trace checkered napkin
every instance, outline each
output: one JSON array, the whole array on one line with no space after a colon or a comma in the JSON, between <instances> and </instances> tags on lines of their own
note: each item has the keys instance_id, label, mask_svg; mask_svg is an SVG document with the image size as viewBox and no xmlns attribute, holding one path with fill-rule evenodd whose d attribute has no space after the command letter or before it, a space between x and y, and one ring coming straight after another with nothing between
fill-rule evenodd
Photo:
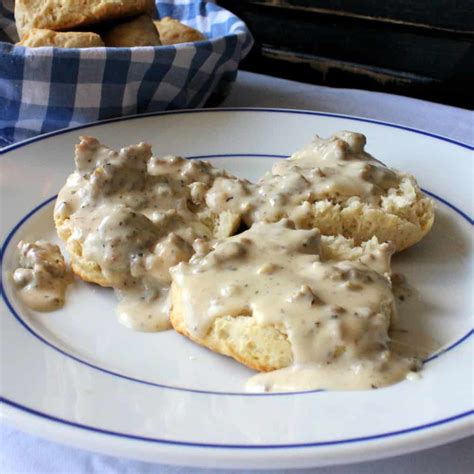
<instances>
[{"instance_id":1,"label":"checkered napkin","mask_svg":"<svg viewBox=\"0 0 474 474\"><path fill-rule=\"evenodd\" d=\"M18 38L13 18L13 0L1 0L0 5L0 147L43 133L84 123L120 116L172 109L202 107L211 96L224 97L235 79L239 62L250 50L253 40L244 23L231 13L215 5L212 1L196 0L157 0L159 17L170 16L198 29L206 35L208 40L173 46L129 48L90 48L86 49L24 48L13 44Z\"/></svg>"}]
</instances>

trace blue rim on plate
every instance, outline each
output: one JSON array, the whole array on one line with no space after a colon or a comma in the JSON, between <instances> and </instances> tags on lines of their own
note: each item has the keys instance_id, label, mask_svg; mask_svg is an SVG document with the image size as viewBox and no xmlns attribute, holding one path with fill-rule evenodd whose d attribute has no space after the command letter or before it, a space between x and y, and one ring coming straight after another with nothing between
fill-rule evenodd
<instances>
[{"instance_id":1,"label":"blue rim on plate","mask_svg":"<svg viewBox=\"0 0 474 474\"><path fill-rule=\"evenodd\" d=\"M78 130L103 124L139 119L143 117L150 117L154 116L214 112L258 112L285 113L340 118L386 126L415 133L444 141L474 151L474 147L466 143L426 131L389 122L349 115L294 109L247 107L220 107L213 109L185 109L172 111L154 112L131 115L92 122L69 128L66 128L54 131L27 139L2 148L0 148L0 155L34 142L43 140L50 137L66 133L71 131Z\"/></svg>"},{"instance_id":2,"label":"blue rim on plate","mask_svg":"<svg viewBox=\"0 0 474 474\"><path fill-rule=\"evenodd\" d=\"M424 430L454 422L474 415L474 410L470 410L445 418L400 430L353 438L315 442L287 444L254 444L250 445L228 444L202 443L146 437L103 429L70 421L41 412L0 396L0 402L10 407L36 417L71 427L127 439L171 445L201 448L250 449L275 449L304 448L348 444L392 437ZM189 113L224 112L262 112L300 114L341 118L375 124L403 130L441 140L469 150L474 150L470 145L425 131L392 123L341 114L337 114L288 109L240 108L221 108L217 109L204 109L161 112L123 117L100 121L67 129L63 129L17 143L0 150L0 154L4 154L34 142L41 141L57 135L102 124L131 120L143 117ZM66 353L43 339L29 328L16 314L6 296L0 279L0 291L8 307L23 326L31 333L53 348L81 363L110 374L134 381L161 387L215 395L224 395L226 393L201 391L174 387L169 387L124 376L92 365ZM18 228L30 217L41 208L56 198L53 196L28 213L14 228L9 234L2 247L0 258L3 262L3 254L6 247ZM424 362L428 362L458 346L474 334L472 329L460 339ZM423 190L428 194L439 200L452 209L472 225L474 220L450 203L430 192ZM189 158L199 158L222 157L226 154L220 155L205 155L195 156ZM280 155L261 155L250 156L271 157L283 157ZM309 392L297 392L282 395L290 396Z\"/></svg>"}]
</instances>

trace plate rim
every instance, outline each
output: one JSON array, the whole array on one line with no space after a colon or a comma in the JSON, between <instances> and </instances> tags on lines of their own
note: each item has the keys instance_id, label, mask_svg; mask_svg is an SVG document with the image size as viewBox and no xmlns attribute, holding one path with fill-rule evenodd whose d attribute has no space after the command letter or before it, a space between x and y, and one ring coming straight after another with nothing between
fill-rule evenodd
<instances>
[{"instance_id":1,"label":"plate rim","mask_svg":"<svg viewBox=\"0 0 474 474\"><path fill-rule=\"evenodd\" d=\"M469 144L423 130L394 123L344 114L338 114L298 109L247 107L224 107L213 109L187 109L175 111L155 112L144 114L139 114L103 120L54 131L25 140L21 141L0 149L0 155L4 155L19 148L66 133L110 123L126 121L156 116L196 113L217 112L261 112L299 114L346 119L364 122L403 130L443 141L473 151L474 147ZM161 444L171 444L181 446L203 448L203 447L229 449L250 449L254 451L274 449L275 450L287 450L303 448L316 448L322 446L329 446L368 441L384 438L394 438L400 440L401 435L421 431L426 433L428 429L443 425L445 429L431 437L424 437L426 447L444 443L449 433L451 440L458 439L470 434L469 426L473 425L469 421L474 413L474 408L462 413L421 425L397 431L351 439L321 442L283 445L237 445L187 442L168 440L154 440ZM137 439L143 441L153 441L140 436L115 433L60 419L48 414L23 406L0 396L1 407L9 406L9 413L21 412L29 418L39 419L43 422L45 418L54 425L65 424L70 427L85 430L92 430L110 436L118 436L129 439ZM6 419L16 426L22 427L18 416L16 421L0 409L0 417ZM371 456L370 460L378 457L389 456L392 449L390 445L383 449L379 456ZM3 244L0 257L3 261ZM466 215L467 219L473 224L472 219ZM0 290L4 297L3 284ZM403 452L408 452L406 448Z\"/></svg>"},{"instance_id":2,"label":"plate rim","mask_svg":"<svg viewBox=\"0 0 474 474\"><path fill-rule=\"evenodd\" d=\"M399 436L364 442L354 442L350 444L310 446L301 448L280 448L264 449L243 447L235 449L220 447L183 446L126 439L104 433L94 432L78 427L74 427L50 420L45 420L33 414L28 413L2 403L0 413L6 424L45 439L92 452L137 460L175 465L207 468L262 469L304 468L346 464L357 462L368 462L400 455L405 455L453 442L471 436L474 432L473 411L455 423L447 423L433 427L430 432L431 436L426 436L427 430L420 430L408 437ZM140 443L134 447L128 443Z\"/></svg>"},{"instance_id":3,"label":"plate rim","mask_svg":"<svg viewBox=\"0 0 474 474\"><path fill-rule=\"evenodd\" d=\"M254 451L263 450L267 451L274 450L286 450L306 448L315 448L333 446L350 445L363 442L392 438L406 434L415 433L437 427L454 423L463 420L461 423L462 428L469 428L472 424L469 423L469 419L474 413L474 409L468 410L461 413L420 425L385 433L350 438L338 440L332 440L316 442L285 444L235 444L213 443L201 443L189 441L156 438L124 433L117 431L96 427L72 421L31 408L15 402L5 397L0 396L0 403L4 404L14 409L35 417L69 427L120 438L130 440L167 445L180 446L194 448L228 449L233 450L250 450Z\"/></svg>"},{"instance_id":4,"label":"plate rim","mask_svg":"<svg viewBox=\"0 0 474 474\"><path fill-rule=\"evenodd\" d=\"M218 107L214 108L203 108L171 110L150 112L139 114L133 114L90 122L70 127L63 128L31 137L4 147L0 148L0 155L2 155L32 143L40 141L53 136L59 135L73 131L101 125L156 116L160 116L211 112L209 113L224 112L254 112L287 113L338 118L342 118L385 126L419 134L444 141L470 150L474 150L474 145L450 138L444 135L436 134L420 128L406 126L402 124L393 122L374 119L360 116L294 108L250 107Z\"/></svg>"}]
</instances>

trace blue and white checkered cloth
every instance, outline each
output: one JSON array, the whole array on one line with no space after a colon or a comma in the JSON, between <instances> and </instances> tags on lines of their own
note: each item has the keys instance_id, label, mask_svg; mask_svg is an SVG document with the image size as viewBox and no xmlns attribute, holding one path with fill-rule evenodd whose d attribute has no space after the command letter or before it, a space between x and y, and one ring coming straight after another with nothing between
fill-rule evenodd
<instances>
[{"instance_id":1,"label":"blue and white checkered cloth","mask_svg":"<svg viewBox=\"0 0 474 474\"><path fill-rule=\"evenodd\" d=\"M236 77L239 62L250 50L253 40L245 24L237 17L210 1L198 0L157 0L159 17L170 16L203 32L208 40L172 46L128 48L90 48L86 49L28 48L13 45L18 38L13 18L13 0L1 0L0 5L0 147L49 131L113 117L172 109L201 107L214 95L225 96Z\"/></svg>"}]
</instances>

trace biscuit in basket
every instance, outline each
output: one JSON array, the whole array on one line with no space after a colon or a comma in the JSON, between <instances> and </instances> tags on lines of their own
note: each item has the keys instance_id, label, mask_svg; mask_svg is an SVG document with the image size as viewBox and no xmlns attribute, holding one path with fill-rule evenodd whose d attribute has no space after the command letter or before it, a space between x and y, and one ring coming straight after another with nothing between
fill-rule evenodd
<instances>
[{"instance_id":1,"label":"biscuit in basket","mask_svg":"<svg viewBox=\"0 0 474 474\"><path fill-rule=\"evenodd\" d=\"M182 43L204 40L205 36L201 32L178 21L170 17L165 17L160 20L154 22L158 31L159 31L160 39L163 45L172 45Z\"/></svg>"},{"instance_id":2,"label":"biscuit in basket","mask_svg":"<svg viewBox=\"0 0 474 474\"><path fill-rule=\"evenodd\" d=\"M157 46L161 45L160 38L152 19L149 15L143 15L115 26L102 35L102 39L107 47L128 47L151 46Z\"/></svg>"},{"instance_id":3,"label":"biscuit in basket","mask_svg":"<svg viewBox=\"0 0 474 474\"><path fill-rule=\"evenodd\" d=\"M104 44L101 38L98 34L90 32L57 32L50 30L33 28L25 34L17 45L28 47L44 47L49 46L63 48L80 48L103 47Z\"/></svg>"},{"instance_id":4,"label":"biscuit in basket","mask_svg":"<svg viewBox=\"0 0 474 474\"><path fill-rule=\"evenodd\" d=\"M379 241L392 241L399 252L421 240L431 229L434 218L433 201L422 192L413 176L387 167L364 151L366 141L363 135L351 132L341 132L326 140L317 137L314 141L287 159L276 163L271 172L266 174L256 185L243 180L218 178L207 196L208 204L214 211L229 210L240 214L247 225L257 222L275 222L282 218L289 218L300 228L317 228L325 235L341 235L353 239L358 244L376 236Z\"/></svg>"},{"instance_id":5,"label":"biscuit in basket","mask_svg":"<svg viewBox=\"0 0 474 474\"><path fill-rule=\"evenodd\" d=\"M80 1L72 0L15 0L15 19L18 33L20 38L31 28L44 28L59 31L65 31L106 21L111 21L147 13L153 15L155 8L155 0L84 0Z\"/></svg>"},{"instance_id":6,"label":"biscuit in basket","mask_svg":"<svg viewBox=\"0 0 474 474\"><path fill-rule=\"evenodd\" d=\"M382 361L390 360L388 331L395 312L394 298L389 280L390 260L394 248L389 244L379 244L375 238L360 247L354 246L354 242L340 237L321 237L318 230L295 230L290 221L284 220L274 224L256 223L247 231L221 241L206 255L194 255L188 263L181 263L172 269L172 302L171 321L175 330L196 342L214 351L234 358L252 369L265 372L282 369L294 364L301 366L312 364L311 370L330 376L332 370L349 374L359 366L367 378L354 377L352 388L365 388L371 376L379 385L391 383L410 370L412 361L394 358L393 365L398 367L392 372L384 370Z\"/></svg>"}]
</instances>

